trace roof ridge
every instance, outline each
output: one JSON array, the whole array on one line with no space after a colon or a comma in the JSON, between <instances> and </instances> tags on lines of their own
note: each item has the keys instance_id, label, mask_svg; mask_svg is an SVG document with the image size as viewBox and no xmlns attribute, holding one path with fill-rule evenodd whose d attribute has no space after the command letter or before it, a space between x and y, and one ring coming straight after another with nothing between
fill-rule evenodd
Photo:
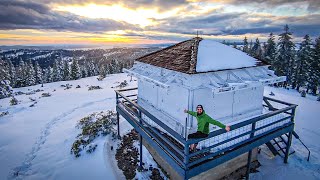
<instances>
[{"instance_id":1,"label":"roof ridge","mask_svg":"<svg viewBox=\"0 0 320 180\"><path fill-rule=\"evenodd\" d=\"M199 44L202 39L203 38L197 37L196 37L192 39L194 41L191 48L191 53L190 68L188 72L190 74L195 74L196 72L197 56L198 52L198 48Z\"/></svg>"},{"instance_id":2,"label":"roof ridge","mask_svg":"<svg viewBox=\"0 0 320 180\"><path fill-rule=\"evenodd\" d=\"M148 54L140 57L135 60L137 60L147 57L156 53L161 52L168 49L172 48L188 41L190 41L196 38L198 37L195 37L195 38L189 39L175 44L159 50Z\"/></svg>"}]
</instances>

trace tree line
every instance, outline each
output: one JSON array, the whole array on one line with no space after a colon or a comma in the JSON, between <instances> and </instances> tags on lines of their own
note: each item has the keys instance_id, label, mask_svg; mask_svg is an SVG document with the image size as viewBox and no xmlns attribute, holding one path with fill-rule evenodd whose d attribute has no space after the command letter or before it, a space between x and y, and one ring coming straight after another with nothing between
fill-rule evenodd
<instances>
[{"instance_id":1,"label":"tree line","mask_svg":"<svg viewBox=\"0 0 320 180\"><path fill-rule=\"evenodd\" d=\"M33 62L29 61L26 62L21 59L19 63L15 68L11 60L4 60L0 59L0 99L10 96L12 87L15 88L30 86L34 85L61 81L76 80L82 78L100 75L101 77L105 77L108 74L120 73L123 68L128 68L132 66L133 62L120 62L116 59L112 59L109 64L105 64L99 65L93 61L85 61L80 65L77 59L73 59L72 62L60 60L54 60L53 65L46 68L40 68L38 61Z\"/></svg>"},{"instance_id":2,"label":"tree line","mask_svg":"<svg viewBox=\"0 0 320 180\"><path fill-rule=\"evenodd\" d=\"M263 43L260 43L258 37L253 44L252 40L249 44L247 37L244 38L242 47L238 47L234 42L233 47L241 50L251 56L256 58L267 62L271 65L271 69L274 70L276 75L281 76L286 76L287 78L286 82L278 84L277 85L282 87L295 89L300 92L301 88L306 89L306 92L316 95L318 87L320 89L320 37L316 38L313 42L309 34L305 35L302 42L297 47L292 40L292 34L289 30L288 25L285 25L283 33L279 34L277 43L275 42L276 36L271 32L267 41Z\"/></svg>"}]
</instances>

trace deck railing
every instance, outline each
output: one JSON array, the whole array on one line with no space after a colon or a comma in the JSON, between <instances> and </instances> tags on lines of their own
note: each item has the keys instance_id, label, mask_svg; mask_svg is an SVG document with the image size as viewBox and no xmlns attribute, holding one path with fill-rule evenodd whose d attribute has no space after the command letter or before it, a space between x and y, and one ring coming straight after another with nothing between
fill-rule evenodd
<instances>
[{"instance_id":1,"label":"deck railing","mask_svg":"<svg viewBox=\"0 0 320 180\"><path fill-rule=\"evenodd\" d=\"M264 106L268 108L268 112L236 124L231 125L231 129L228 133L223 128L209 133L208 138L196 139L187 139L154 116L145 109L136 103L137 94L131 94L125 95L124 93L132 92L137 90L137 88L130 89L116 90L116 103L117 115L121 114L136 130L140 134L141 138L144 138L158 153L161 156L183 177L187 179L212 168L220 164L246 152L251 152L252 149L269 141L285 133L289 133L288 144L284 161L287 162L289 150L291 143L296 105L274 99L267 97L263 97ZM205 144L201 149L195 152L189 152L189 146L196 143ZM154 126L152 126L142 117L146 117L156 125L161 127L161 131ZM118 135L120 136L119 120L118 122ZM284 106L279 109L279 105Z\"/></svg>"}]
</instances>

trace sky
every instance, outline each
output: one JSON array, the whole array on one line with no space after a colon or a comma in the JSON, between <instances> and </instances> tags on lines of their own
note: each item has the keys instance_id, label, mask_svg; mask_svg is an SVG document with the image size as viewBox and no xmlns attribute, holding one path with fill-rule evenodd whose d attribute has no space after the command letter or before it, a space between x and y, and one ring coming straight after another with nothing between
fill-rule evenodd
<instances>
[{"instance_id":1,"label":"sky","mask_svg":"<svg viewBox=\"0 0 320 180\"><path fill-rule=\"evenodd\" d=\"M295 42L300 42L307 33L314 39L320 36L320 0L255 0L206 0L202 1L194 0L77 0L0 0L0 45L49 45L64 44L91 45L150 44L173 43L195 37L198 31L201 37L220 41L225 40L231 42L244 40L245 35L250 41L259 38L261 42L266 41L271 32L277 36L283 32L284 25L288 24Z\"/></svg>"}]
</instances>

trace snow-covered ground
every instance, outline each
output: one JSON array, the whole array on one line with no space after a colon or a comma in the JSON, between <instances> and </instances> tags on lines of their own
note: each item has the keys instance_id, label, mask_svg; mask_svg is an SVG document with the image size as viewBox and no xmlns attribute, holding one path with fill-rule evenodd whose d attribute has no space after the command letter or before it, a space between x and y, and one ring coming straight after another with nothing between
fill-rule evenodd
<instances>
[{"instance_id":1,"label":"snow-covered ground","mask_svg":"<svg viewBox=\"0 0 320 180\"><path fill-rule=\"evenodd\" d=\"M300 180L302 179L307 180L320 179L320 123L319 119L320 115L320 102L316 101L316 97L308 95L306 98L301 97L299 93L293 89L288 90L281 88L265 87L265 95L274 98L298 105L295 118L295 130L300 137L300 138L309 148L311 152L310 162L307 161L308 152L297 139L293 138L293 142L292 147L295 151L295 153L289 156L288 164L284 164L282 158L278 156L273 158L265 147L262 147L262 153L257 157L262 166L258 169L260 173L250 174L251 179L281 180L283 179ZM271 91L274 92L275 96L269 96Z\"/></svg>"},{"instance_id":2,"label":"snow-covered ground","mask_svg":"<svg viewBox=\"0 0 320 180\"><path fill-rule=\"evenodd\" d=\"M107 156L115 152L106 152L107 143L112 144L109 137L101 137L94 141L98 146L96 151L91 154L86 154L76 159L70 152L70 148L80 131L75 127L78 120L94 112L105 110L115 110L115 95L113 87L118 85L126 79L129 83L129 87L136 87L136 81L129 82L130 78L125 74L117 74L106 77L103 81L97 81L96 77L91 77L74 81L57 82L44 85L42 89L40 85L16 89L15 91L29 92L31 90L41 89L45 91L30 95L20 95L16 97L21 103L13 107L9 105L10 98L0 99L0 113L8 110L9 114L0 118L0 179L13 179L12 172L18 172L18 179L121 179L124 177L118 175L119 171L114 164L114 159ZM310 162L306 161L307 152L299 142L295 140L293 142L293 147L297 152L290 156L288 164L284 164L280 157L270 158L266 149L262 149L259 159L262 165L259 169L259 173L251 174L251 179L320 179L320 123L319 119L320 115L320 102L317 102L315 97L309 96L302 98L296 91L266 87L265 94L268 95L272 90L275 94L275 98L299 105L296 114L296 125L295 130L312 152ZM130 130L130 126L122 119L120 127L122 135ZM87 85L100 85L103 89L88 91ZM145 154L146 165L151 164L155 165L148 153ZM72 84L72 88L66 90L60 85L69 83ZM42 92L48 92L53 95L50 97L41 97ZM29 107L33 102L28 97L36 99L37 103L34 107ZM137 174L138 178L146 179L147 175ZM75 88L78 84L82 88Z\"/></svg>"}]
</instances>

